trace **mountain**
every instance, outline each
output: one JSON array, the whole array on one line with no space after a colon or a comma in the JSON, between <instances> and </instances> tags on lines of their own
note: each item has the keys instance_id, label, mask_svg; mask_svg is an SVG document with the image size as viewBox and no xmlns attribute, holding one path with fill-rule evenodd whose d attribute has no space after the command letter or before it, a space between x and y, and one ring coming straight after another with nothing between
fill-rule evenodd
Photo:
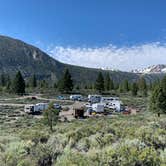
<instances>
[{"instance_id":1,"label":"mountain","mask_svg":"<svg viewBox=\"0 0 166 166\"><path fill-rule=\"evenodd\" d=\"M99 71L101 71L104 75L108 72L109 72L114 81L119 82L125 79L128 79L129 81L133 81L137 80L140 76L138 73L126 72L119 71L105 70L89 68L76 66L62 63L54 59L44 52L37 48L22 41L8 37L4 36L0 36L0 74L3 73L7 73L11 75L12 76L19 70L21 71L25 79L29 78L32 74L36 75L38 79L51 79L56 81L56 80L60 79L62 75L65 68L68 68L71 73L74 80L74 81L82 84L94 82L97 76ZM154 79L155 76L148 75L148 79Z\"/></svg>"},{"instance_id":2,"label":"mountain","mask_svg":"<svg viewBox=\"0 0 166 166\"><path fill-rule=\"evenodd\" d=\"M147 67L147 68L142 69L138 69L131 71L134 73L150 74L154 74L154 73L158 74L162 73L166 73L166 65L162 64L158 64L160 65L155 65Z\"/></svg>"}]
</instances>

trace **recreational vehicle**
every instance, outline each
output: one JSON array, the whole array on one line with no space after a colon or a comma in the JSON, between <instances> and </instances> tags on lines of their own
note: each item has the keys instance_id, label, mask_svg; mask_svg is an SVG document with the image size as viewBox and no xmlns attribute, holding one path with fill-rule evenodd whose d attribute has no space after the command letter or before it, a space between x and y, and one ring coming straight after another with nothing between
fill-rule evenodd
<instances>
[{"instance_id":1,"label":"recreational vehicle","mask_svg":"<svg viewBox=\"0 0 166 166\"><path fill-rule=\"evenodd\" d=\"M94 103L96 104L92 104L92 110L97 113L103 113L104 111L104 104L100 103Z\"/></svg>"},{"instance_id":2,"label":"recreational vehicle","mask_svg":"<svg viewBox=\"0 0 166 166\"><path fill-rule=\"evenodd\" d=\"M24 112L31 114L35 114L36 112L36 114L40 113L48 108L49 104L47 103L39 103L37 104L25 105L24 110ZM54 108L60 110L63 108L58 104L54 104Z\"/></svg>"},{"instance_id":3,"label":"recreational vehicle","mask_svg":"<svg viewBox=\"0 0 166 166\"><path fill-rule=\"evenodd\" d=\"M112 109L119 112L122 111L123 111L124 107L122 102L120 101L118 97L102 97L101 99L101 103L103 103L106 108Z\"/></svg>"},{"instance_id":4,"label":"recreational vehicle","mask_svg":"<svg viewBox=\"0 0 166 166\"><path fill-rule=\"evenodd\" d=\"M32 105L33 104L29 105L25 105L24 110L26 113L33 113L31 114L39 113L47 109L48 108L48 104L46 103L40 103L36 104Z\"/></svg>"}]
</instances>

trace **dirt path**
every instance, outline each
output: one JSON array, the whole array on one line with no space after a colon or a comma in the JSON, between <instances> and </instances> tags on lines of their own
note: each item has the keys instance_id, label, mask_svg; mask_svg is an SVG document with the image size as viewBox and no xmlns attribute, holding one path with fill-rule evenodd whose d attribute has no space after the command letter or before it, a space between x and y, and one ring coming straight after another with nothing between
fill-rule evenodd
<instances>
[{"instance_id":1,"label":"dirt path","mask_svg":"<svg viewBox=\"0 0 166 166\"><path fill-rule=\"evenodd\" d=\"M9 103L0 103L0 106L14 106L21 107L25 106L25 104L21 104Z\"/></svg>"},{"instance_id":2,"label":"dirt path","mask_svg":"<svg viewBox=\"0 0 166 166\"><path fill-rule=\"evenodd\" d=\"M64 100L52 99L41 97L39 96L41 95L30 95L26 96L22 96L14 98L10 98L2 99L4 101L9 101L14 99L15 100L19 100L31 98L35 98L39 100L53 101L61 102L64 101L62 102L67 102L71 103L69 102L73 103L73 101L69 100Z\"/></svg>"}]
</instances>

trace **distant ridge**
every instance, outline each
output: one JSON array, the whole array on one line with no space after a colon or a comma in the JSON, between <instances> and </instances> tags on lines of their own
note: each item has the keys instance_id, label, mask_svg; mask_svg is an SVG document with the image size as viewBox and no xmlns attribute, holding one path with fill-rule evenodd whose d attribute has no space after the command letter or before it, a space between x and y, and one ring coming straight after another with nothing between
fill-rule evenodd
<instances>
[{"instance_id":1,"label":"distant ridge","mask_svg":"<svg viewBox=\"0 0 166 166\"><path fill-rule=\"evenodd\" d=\"M157 73L166 73L166 65L162 64L157 64L159 65L153 65L143 69L137 69L131 71L134 73L138 73L147 74L151 74L154 73L152 74Z\"/></svg>"}]
</instances>

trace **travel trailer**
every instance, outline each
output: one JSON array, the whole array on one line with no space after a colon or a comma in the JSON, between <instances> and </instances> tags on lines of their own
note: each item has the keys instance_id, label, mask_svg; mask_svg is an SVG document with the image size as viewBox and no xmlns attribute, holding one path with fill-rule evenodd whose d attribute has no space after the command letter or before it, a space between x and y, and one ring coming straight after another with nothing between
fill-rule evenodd
<instances>
[{"instance_id":1,"label":"travel trailer","mask_svg":"<svg viewBox=\"0 0 166 166\"><path fill-rule=\"evenodd\" d=\"M37 104L25 105L24 110L24 112L29 113L36 114L34 113L39 113L47 109L48 108L48 104L46 103L39 103Z\"/></svg>"},{"instance_id":2,"label":"travel trailer","mask_svg":"<svg viewBox=\"0 0 166 166\"><path fill-rule=\"evenodd\" d=\"M31 114L36 114L40 113L48 108L49 104L47 103L37 103L39 104L35 104L25 105L24 108L24 112ZM61 110L61 106L58 104L54 104L54 108L60 110Z\"/></svg>"},{"instance_id":3,"label":"travel trailer","mask_svg":"<svg viewBox=\"0 0 166 166\"><path fill-rule=\"evenodd\" d=\"M99 103L101 99L101 95L88 95L88 102L93 103Z\"/></svg>"}]
</instances>

